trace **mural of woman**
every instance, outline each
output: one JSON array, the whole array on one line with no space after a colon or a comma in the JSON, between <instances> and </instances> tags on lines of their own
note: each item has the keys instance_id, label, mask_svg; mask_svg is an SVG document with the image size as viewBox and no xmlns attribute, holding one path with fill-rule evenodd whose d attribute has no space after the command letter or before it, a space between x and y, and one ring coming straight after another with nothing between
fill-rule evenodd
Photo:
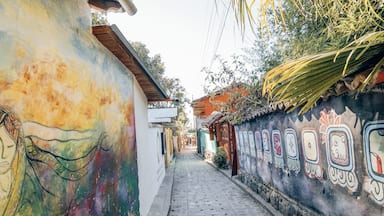
<instances>
[{"instance_id":1,"label":"mural of woman","mask_svg":"<svg viewBox=\"0 0 384 216\"><path fill-rule=\"evenodd\" d=\"M95 154L101 150L108 151L107 147L102 145L105 139L105 134L89 130L84 131L64 130L49 127L33 122L26 122L22 123L18 117L8 107L0 106L0 215L60 215L67 214L70 206L80 186L81 180L88 172L95 158ZM67 155L60 155L53 151L48 151L39 147L43 145L47 146L51 145L50 150L59 148L60 144L63 145L66 150ZM72 152L68 146L77 146ZM86 194L90 191L81 191Z\"/></svg>"},{"instance_id":2,"label":"mural of woman","mask_svg":"<svg viewBox=\"0 0 384 216\"><path fill-rule=\"evenodd\" d=\"M10 190L12 175L12 171L10 170L12 162L16 153L16 142L12 139L7 130L6 130L4 125L1 125L0 130L0 173L1 177L0 186L0 199L4 199L8 194Z\"/></svg>"},{"instance_id":3,"label":"mural of woman","mask_svg":"<svg viewBox=\"0 0 384 216\"><path fill-rule=\"evenodd\" d=\"M12 215L16 212L22 188L22 184L24 179L25 169L25 154L23 142L23 138L22 125L20 121L13 112L11 112L9 108L0 106L0 215Z\"/></svg>"}]
</instances>

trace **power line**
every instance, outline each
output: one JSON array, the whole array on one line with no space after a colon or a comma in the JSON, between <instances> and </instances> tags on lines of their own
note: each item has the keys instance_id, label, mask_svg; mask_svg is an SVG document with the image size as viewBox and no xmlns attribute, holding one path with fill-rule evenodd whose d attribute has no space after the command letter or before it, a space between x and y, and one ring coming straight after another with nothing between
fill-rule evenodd
<instances>
[{"instance_id":1,"label":"power line","mask_svg":"<svg viewBox=\"0 0 384 216\"><path fill-rule=\"evenodd\" d=\"M224 19L222 21L221 27L219 29L218 37L217 37L214 48L213 52L213 56L212 57L209 65L209 69L211 69L214 59L214 58L216 54L221 41L222 37L225 27L227 18L229 13L230 7L230 5L228 5L227 8Z\"/></svg>"},{"instance_id":2,"label":"power line","mask_svg":"<svg viewBox=\"0 0 384 216\"><path fill-rule=\"evenodd\" d=\"M212 5L212 10L210 14L209 23L206 34L206 39L205 37L203 52L202 59L202 63L204 63L204 60L207 54L208 45L211 38L211 32L213 20L213 16L215 15L215 7L216 6ZM210 2L208 1L207 1L208 3Z\"/></svg>"}]
</instances>

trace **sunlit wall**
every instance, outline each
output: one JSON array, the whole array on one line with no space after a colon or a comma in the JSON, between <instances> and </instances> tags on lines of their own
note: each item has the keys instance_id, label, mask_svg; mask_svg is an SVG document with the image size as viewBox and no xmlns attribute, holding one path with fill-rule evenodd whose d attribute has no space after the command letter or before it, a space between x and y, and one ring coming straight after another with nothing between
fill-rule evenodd
<instances>
[{"instance_id":1,"label":"sunlit wall","mask_svg":"<svg viewBox=\"0 0 384 216\"><path fill-rule=\"evenodd\" d=\"M136 157L135 128L133 102L133 82L130 72L97 41L90 32L90 14L88 5L86 0L62 1L30 0L5 0L0 2L0 150L2 154L0 161L0 215L118 215L139 214L139 204L138 175Z\"/></svg>"}]
</instances>

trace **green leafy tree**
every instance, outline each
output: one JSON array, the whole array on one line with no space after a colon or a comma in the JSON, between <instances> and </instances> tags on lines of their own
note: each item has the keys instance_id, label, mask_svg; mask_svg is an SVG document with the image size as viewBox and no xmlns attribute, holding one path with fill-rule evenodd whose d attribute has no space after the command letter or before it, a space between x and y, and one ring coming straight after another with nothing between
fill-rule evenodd
<instances>
[{"instance_id":1,"label":"green leafy tree","mask_svg":"<svg viewBox=\"0 0 384 216\"><path fill-rule=\"evenodd\" d=\"M178 129L179 133L186 128L187 125L189 121L189 119L188 119L185 111L186 109L185 105L190 102L186 96L186 90L181 84L179 79L177 78L171 78L163 77L162 80L162 84L165 89L166 89L167 93L170 97L170 98L174 99L171 103L175 106L176 106L178 111L178 115L175 120L175 123Z\"/></svg>"},{"instance_id":2,"label":"green leafy tree","mask_svg":"<svg viewBox=\"0 0 384 216\"><path fill-rule=\"evenodd\" d=\"M262 90L260 69L257 64L253 65L246 61L246 59L252 59L252 57L245 55L240 56L232 56L228 61L218 56L214 62L214 68L203 68L206 78L206 83L204 84L205 92L212 97L222 92L229 94L229 98L224 105L220 104L220 111L226 115L229 122L236 123L243 119L255 109L263 107L267 104L267 99L262 97ZM241 89L245 92L232 91L237 88ZM248 54L255 54L249 50Z\"/></svg>"},{"instance_id":3,"label":"green leafy tree","mask_svg":"<svg viewBox=\"0 0 384 216\"><path fill-rule=\"evenodd\" d=\"M201 70L205 74L204 93L211 94L222 89L245 82L249 79L250 73L247 69L244 61L241 56L234 55L229 60L225 59L218 55L214 58L213 63L211 68L205 67Z\"/></svg>"},{"instance_id":4,"label":"green leafy tree","mask_svg":"<svg viewBox=\"0 0 384 216\"><path fill-rule=\"evenodd\" d=\"M366 34L367 32L378 31L383 28L384 19L383 18L383 12L384 3L381 1L370 1L364 0L346 1L330 0L328 1L318 0L243 0L231 0L230 2L235 14L235 18L244 30L249 23L251 29L258 22L261 29L268 29L271 23L270 14L272 14L274 23L283 27L289 24L291 17L298 15L319 22L325 23L327 29L326 33L329 35L331 40L339 38L341 34L346 42L356 39ZM287 8L291 8L291 12L296 14L287 13Z\"/></svg>"},{"instance_id":5,"label":"green leafy tree","mask_svg":"<svg viewBox=\"0 0 384 216\"><path fill-rule=\"evenodd\" d=\"M281 29L284 34L282 38L290 44L284 50L284 59L292 58L297 60L285 63L269 71L266 76L263 88L264 94L268 94L274 101L285 101L290 103L292 110L301 106L301 112L306 112L333 86L354 75L353 71L360 70L362 65L371 65L362 72L362 76L357 92L365 91L368 85L372 83L384 64L384 58L382 54L384 50L384 13L382 1L369 1L365 0L347 1L333 0L329 1L313 0L308 1L300 0L278 0L250 1L230 0L237 19L243 30L249 22L252 26L259 22L261 29L270 29L269 15L273 13L273 23ZM304 21L304 25L295 25Z\"/></svg>"},{"instance_id":6,"label":"green leafy tree","mask_svg":"<svg viewBox=\"0 0 384 216\"><path fill-rule=\"evenodd\" d=\"M182 129L186 126L189 121L185 112L185 105L188 101L186 94L186 90L181 84L179 78L170 78L165 76L165 65L158 53L153 56L150 55L150 52L146 45L140 42L131 42L132 47L134 48L138 56L142 62L151 74L156 81L162 86L166 93L171 99L171 101L155 102L148 105L151 107L171 107L169 106L177 107L178 111L178 115L175 120L175 124Z\"/></svg>"},{"instance_id":7,"label":"green leafy tree","mask_svg":"<svg viewBox=\"0 0 384 216\"><path fill-rule=\"evenodd\" d=\"M151 74L155 79L156 81L160 82L161 85L165 76L164 77L165 70L165 66L159 54L155 54L154 56L150 56L150 51L146 46L146 45L141 42L130 42L132 46L135 50L139 57L142 62Z\"/></svg>"},{"instance_id":8,"label":"green leafy tree","mask_svg":"<svg viewBox=\"0 0 384 216\"><path fill-rule=\"evenodd\" d=\"M222 169L228 169L228 165L226 153L225 149L222 147L218 147L218 149L213 159L214 164L219 168Z\"/></svg>"}]
</instances>

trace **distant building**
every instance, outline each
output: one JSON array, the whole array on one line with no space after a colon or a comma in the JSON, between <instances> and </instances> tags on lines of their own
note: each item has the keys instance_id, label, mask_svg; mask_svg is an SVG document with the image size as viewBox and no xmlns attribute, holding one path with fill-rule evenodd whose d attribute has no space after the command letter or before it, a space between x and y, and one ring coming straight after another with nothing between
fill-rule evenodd
<instances>
[{"instance_id":1,"label":"distant building","mask_svg":"<svg viewBox=\"0 0 384 216\"><path fill-rule=\"evenodd\" d=\"M193 112L195 117L195 122L197 133L197 141L198 153L211 160L217 150L217 147L223 147L227 154L227 160L229 165L233 172L233 175L237 174L238 163L236 145L233 126L224 118L225 114L221 112L226 112L226 113L235 111L230 105L231 101L235 97L241 98L241 96L245 96L249 93L241 87L243 85L236 85L225 88L210 95L205 96L195 100L192 103Z\"/></svg>"}]
</instances>

